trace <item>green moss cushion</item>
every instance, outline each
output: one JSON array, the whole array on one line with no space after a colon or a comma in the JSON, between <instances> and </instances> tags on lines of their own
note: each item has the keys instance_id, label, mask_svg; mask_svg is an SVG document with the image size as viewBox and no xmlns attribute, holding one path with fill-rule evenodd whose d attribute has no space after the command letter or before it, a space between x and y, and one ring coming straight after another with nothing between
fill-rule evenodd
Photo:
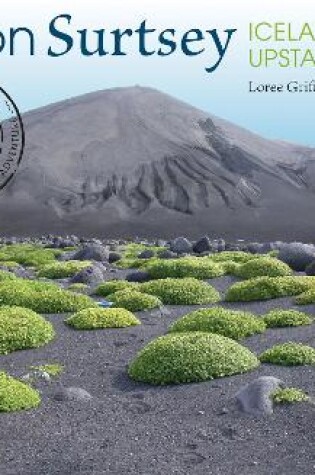
<instances>
[{"instance_id":1,"label":"green moss cushion","mask_svg":"<svg viewBox=\"0 0 315 475\"><path fill-rule=\"evenodd\" d=\"M90 266L92 262L88 261L67 261L65 262L55 262L47 264L41 267L38 273L38 277L43 277L51 279L61 279L71 277L77 273L81 270Z\"/></svg>"},{"instance_id":2,"label":"green moss cushion","mask_svg":"<svg viewBox=\"0 0 315 475\"><path fill-rule=\"evenodd\" d=\"M309 396L303 391L297 388L279 388L275 391L273 392L271 396L274 402L278 404L289 404L301 402L305 402L309 401Z\"/></svg>"},{"instance_id":3,"label":"green moss cushion","mask_svg":"<svg viewBox=\"0 0 315 475\"><path fill-rule=\"evenodd\" d=\"M212 261L221 263L227 261L232 261L236 263L242 264L257 258L260 257L254 254L241 251L223 251L225 252L220 252L215 254L211 254L209 257Z\"/></svg>"},{"instance_id":4,"label":"green moss cushion","mask_svg":"<svg viewBox=\"0 0 315 475\"><path fill-rule=\"evenodd\" d=\"M100 284L95 291L95 295L100 296L106 297L109 295L121 290L130 289L137 290L138 288L138 284L129 282L124 280L113 280Z\"/></svg>"},{"instance_id":5,"label":"green moss cushion","mask_svg":"<svg viewBox=\"0 0 315 475\"><path fill-rule=\"evenodd\" d=\"M235 270L235 275L245 279L249 279L262 276L276 277L281 276L287 276L292 275L293 271L288 265L276 259L268 257L260 257L262 258L253 259L242 265Z\"/></svg>"},{"instance_id":6,"label":"green moss cushion","mask_svg":"<svg viewBox=\"0 0 315 475\"><path fill-rule=\"evenodd\" d=\"M266 351L259 357L262 362L288 366L295 365L315 365L315 349L309 346L300 343L288 342L283 344L277 345Z\"/></svg>"},{"instance_id":7,"label":"green moss cushion","mask_svg":"<svg viewBox=\"0 0 315 475\"><path fill-rule=\"evenodd\" d=\"M0 354L6 354L18 350L43 346L54 338L55 333L52 325L41 316L29 309L18 307L12 307L2 306L0 309Z\"/></svg>"},{"instance_id":8,"label":"green moss cushion","mask_svg":"<svg viewBox=\"0 0 315 475\"><path fill-rule=\"evenodd\" d=\"M315 289L313 290L309 290L298 295L295 300L298 305L310 305L315 303Z\"/></svg>"},{"instance_id":9,"label":"green moss cushion","mask_svg":"<svg viewBox=\"0 0 315 475\"><path fill-rule=\"evenodd\" d=\"M269 328L276 327L288 327L293 326L308 325L312 323L312 320L308 314L294 310L274 309L268 313L263 317L266 324Z\"/></svg>"},{"instance_id":10,"label":"green moss cushion","mask_svg":"<svg viewBox=\"0 0 315 475\"><path fill-rule=\"evenodd\" d=\"M77 329L86 330L109 328L121 328L138 325L141 323L132 313L125 309L119 308L100 308L96 309L92 308L93 309L85 309L73 315L66 320L67 324Z\"/></svg>"},{"instance_id":11,"label":"green moss cushion","mask_svg":"<svg viewBox=\"0 0 315 475\"><path fill-rule=\"evenodd\" d=\"M199 279L210 279L224 275L224 269L217 263L213 262L208 258L185 257L187 258L172 259L166 260L164 259L156 260L146 266L146 269L152 278L156 279L167 278L180 278L191 277Z\"/></svg>"},{"instance_id":12,"label":"green moss cushion","mask_svg":"<svg viewBox=\"0 0 315 475\"><path fill-rule=\"evenodd\" d=\"M7 272L7 271L0 270L0 282L6 281L9 280L15 280L17 279L15 275L11 272Z\"/></svg>"},{"instance_id":13,"label":"green moss cushion","mask_svg":"<svg viewBox=\"0 0 315 475\"><path fill-rule=\"evenodd\" d=\"M315 279L311 277L297 276L286 276L284 277L260 277L253 279L247 280L243 282L239 282L231 286L227 293L226 298L227 301L247 301L264 300L297 295L315 286Z\"/></svg>"},{"instance_id":14,"label":"green moss cushion","mask_svg":"<svg viewBox=\"0 0 315 475\"><path fill-rule=\"evenodd\" d=\"M76 294L70 291L63 290L57 286L49 283L32 281L24 279L18 279L12 282L7 281L0 284L0 305L15 305L28 308L39 313L63 313L77 311L84 308L97 307L97 304L90 298L84 295Z\"/></svg>"},{"instance_id":15,"label":"green moss cushion","mask_svg":"<svg viewBox=\"0 0 315 475\"><path fill-rule=\"evenodd\" d=\"M247 312L239 311L235 311L223 308L217 307L213 308L196 310L181 318L172 325L169 332L179 332L198 331L214 333L236 340L258 333L262 333L266 328L264 321Z\"/></svg>"},{"instance_id":16,"label":"green moss cushion","mask_svg":"<svg viewBox=\"0 0 315 475\"><path fill-rule=\"evenodd\" d=\"M121 290L107 296L107 300L113 303L115 307L125 308L130 311L134 312L156 308L162 306L162 301L158 297L144 293L133 290Z\"/></svg>"},{"instance_id":17,"label":"green moss cushion","mask_svg":"<svg viewBox=\"0 0 315 475\"><path fill-rule=\"evenodd\" d=\"M0 412L9 412L18 411L38 407L41 401L40 396L38 392L27 385L7 375L4 372L0 372Z\"/></svg>"},{"instance_id":18,"label":"green moss cushion","mask_svg":"<svg viewBox=\"0 0 315 475\"><path fill-rule=\"evenodd\" d=\"M220 295L211 285L193 278L179 279L172 279L160 279L142 284L140 285L141 291L150 294L155 295L161 299L164 304L175 305L188 305L212 303L216 302L220 300Z\"/></svg>"},{"instance_id":19,"label":"green moss cushion","mask_svg":"<svg viewBox=\"0 0 315 475\"><path fill-rule=\"evenodd\" d=\"M26 266L33 266L37 267L56 260L56 256L62 253L60 250L54 249L45 249L40 246L25 244L15 244L17 245L0 246L0 261L13 261L19 264Z\"/></svg>"},{"instance_id":20,"label":"green moss cushion","mask_svg":"<svg viewBox=\"0 0 315 475\"><path fill-rule=\"evenodd\" d=\"M258 366L260 361L246 348L232 340L219 335L200 332L190 332L186 333L170 334L154 340L141 350L129 368L129 376L135 380L157 385L186 383L204 381L248 371Z\"/></svg>"}]
</instances>

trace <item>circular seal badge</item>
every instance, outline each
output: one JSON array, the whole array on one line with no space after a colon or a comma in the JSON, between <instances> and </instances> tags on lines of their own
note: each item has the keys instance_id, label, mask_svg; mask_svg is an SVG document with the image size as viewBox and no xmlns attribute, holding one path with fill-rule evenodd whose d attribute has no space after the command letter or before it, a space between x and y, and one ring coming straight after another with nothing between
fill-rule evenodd
<instances>
[{"instance_id":1,"label":"circular seal badge","mask_svg":"<svg viewBox=\"0 0 315 475\"><path fill-rule=\"evenodd\" d=\"M0 191L12 180L17 170L22 159L25 142L25 134L22 119L19 111L15 103L6 91L0 87Z\"/></svg>"}]
</instances>

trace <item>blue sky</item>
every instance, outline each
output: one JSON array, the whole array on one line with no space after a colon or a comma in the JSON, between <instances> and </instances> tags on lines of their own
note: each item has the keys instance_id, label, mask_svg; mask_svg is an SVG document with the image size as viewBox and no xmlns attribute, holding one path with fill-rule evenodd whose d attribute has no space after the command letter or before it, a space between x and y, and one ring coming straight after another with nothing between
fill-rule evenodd
<instances>
[{"instance_id":1,"label":"blue sky","mask_svg":"<svg viewBox=\"0 0 315 475\"><path fill-rule=\"evenodd\" d=\"M286 82L290 80L306 81L315 78L312 69L277 68L255 69L249 66L248 56L249 52L248 25L250 21L291 21L298 24L309 19L311 15L310 9L315 9L308 0L287 0L284 13L282 0L265 0L260 7L257 2L226 0L196 0L186 5L182 1L112 0L105 1L56 0L48 4L34 0L2 1L2 11L0 21L0 30L6 32L8 27L26 26L34 30L36 37L37 53L35 57L28 57L21 46L16 57L10 57L4 52L0 54L1 74L1 84L12 95L22 112L74 96L97 90L121 86L141 85L155 87L206 111L236 123L267 137L314 145L315 141L312 124L315 94L250 95L248 91L249 79L258 82ZM196 58L188 58L178 53L164 59L157 57L144 58L137 55L130 48L128 57L82 58L76 51L60 59L47 58L46 51L52 41L48 33L48 24L54 16L68 12L73 18L71 33L75 36L76 28L98 28L137 27L145 19L154 27L160 30L171 27L183 32L192 28L210 29L239 28L221 67L214 74L207 74L204 69L211 61L211 50Z\"/></svg>"}]
</instances>

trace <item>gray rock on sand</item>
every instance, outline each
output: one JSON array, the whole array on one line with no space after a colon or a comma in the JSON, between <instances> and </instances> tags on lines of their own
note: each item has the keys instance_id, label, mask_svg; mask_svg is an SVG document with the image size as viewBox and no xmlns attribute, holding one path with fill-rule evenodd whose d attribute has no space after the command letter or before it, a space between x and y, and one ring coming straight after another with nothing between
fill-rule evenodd
<instances>
[{"instance_id":1,"label":"gray rock on sand","mask_svg":"<svg viewBox=\"0 0 315 475\"><path fill-rule=\"evenodd\" d=\"M208 236L205 236L203 237L197 241L193 247L193 251L198 254L201 254L206 252L210 252L212 249L212 245L210 240Z\"/></svg>"},{"instance_id":2,"label":"gray rock on sand","mask_svg":"<svg viewBox=\"0 0 315 475\"><path fill-rule=\"evenodd\" d=\"M151 278L148 272L142 271L136 271L138 272L133 272L129 274L126 276L126 280L129 282L135 282L137 283L146 282L150 280L151 280Z\"/></svg>"},{"instance_id":3,"label":"gray rock on sand","mask_svg":"<svg viewBox=\"0 0 315 475\"><path fill-rule=\"evenodd\" d=\"M305 271L308 276L315 276L315 259L313 262L306 267Z\"/></svg>"},{"instance_id":4,"label":"gray rock on sand","mask_svg":"<svg viewBox=\"0 0 315 475\"><path fill-rule=\"evenodd\" d=\"M79 250L73 255L72 259L77 260L93 260L102 262L104 261L108 261L109 254L109 250L104 246L97 244L90 244L92 245L87 245L83 247L83 248Z\"/></svg>"},{"instance_id":5,"label":"gray rock on sand","mask_svg":"<svg viewBox=\"0 0 315 475\"><path fill-rule=\"evenodd\" d=\"M116 252L113 251L109 253L108 260L109 263L114 263L122 259L122 255L117 252Z\"/></svg>"},{"instance_id":6,"label":"gray rock on sand","mask_svg":"<svg viewBox=\"0 0 315 475\"><path fill-rule=\"evenodd\" d=\"M179 237L175 239L170 243L170 250L175 253L177 254L181 254L190 253L192 250L192 244L189 240L184 237Z\"/></svg>"},{"instance_id":7,"label":"gray rock on sand","mask_svg":"<svg viewBox=\"0 0 315 475\"><path fill-rule=\"evenodd\" d=\"M279 379L271 376L262 376L252 381L240 389L235 396L237 402L241 410L246 413L257 416L268 415L273 413L273 402L270 396L277 389L285 386L283 382Z\"/></svg>"},{"instance_id":8,"label":"gray rock on sand","mask_svg":"<svg viewBox=\"0 0 315 475\"><path fill-rule=\"evenodd\" d=\"M301 272L305 271L306 267L312 263L315 259L315 246L307 244L297 243L291 243L282 245L279 250L278 259L284 262L290 266L294 271Z\"/></svg>"},{"instance_id":9,"label":"gray rock on sand","mask_svg":"<svg viewBox=\"0 0 315 475\"><path fill-rule=\"evenodd\" d=\"M145 250L141 252L140 252L137 257L140 259L146 259L153 258L155 256L155 252L151 250Z\"/></svg>"},{"instance_id":10,"label":"gray rock on sand","mask_svg":"<svg viewBox=\"0 0 315 475\"><path fill-rule=\"evenodd\" d=\"M96 285L104 281L104 276L102 271L98 266L94 265L91 266L84 269L83 269L74 275L70 280L71 283L82 283L90 285Z\"/></svg>"},{"instance_id":11,"label":"gray rock on sand","mask_svg":"<svg viewBox=\"0 0 315 475\"><path fill-rule=\"evenodd\" d=\"M158 257L162 259L172 259L177 257L177 255L176 253L169 250L164 250L159 252L158 253Z\"/></svg>"},{"instance_id":12,"label":"gray rock on sand","mask_svg":"<svg viewBox=\"0 0 315 475\"><path fill-rule=\"evenodd\" d=\"M92 395L85 390L81 388L75 387L60 387L52 393L52 398L56 400L57 401L72 401L87 402L93 399Z\"/></svg>"}]
</instances>

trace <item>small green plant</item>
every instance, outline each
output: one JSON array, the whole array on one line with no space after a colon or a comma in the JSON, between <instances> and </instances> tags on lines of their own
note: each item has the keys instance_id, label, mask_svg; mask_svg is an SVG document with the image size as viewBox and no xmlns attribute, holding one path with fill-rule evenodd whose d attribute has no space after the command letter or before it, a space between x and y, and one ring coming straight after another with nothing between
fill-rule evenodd
<instances>
[{"instance_id":1,"label":"small green plant","mask_svg":"<svg viewBox=\"0 0 315 475\"><path fill-rule=\"evenodd\" d=\"M10 307L4 306L0 308L0 354L7 354L14 351L30 348L35 348L43 346L54 338L55 333L52 325L41 316L29 309L18 307Z\"/></svg>"},{"instance_id":2,"label":"small green plant","mask_svg":"<svg viewBox=\"0 0 315 475\"><path fill-rule=\"evenodd\" d=\"M89 286L87 284L81 283L73 283L66 289L73 292L81 293L85 293L89 290Z\"/></svg>"},{"instance_id":3,"label":"small green plant","mask_svg":"<svg viewBox=\"0 0 315 475\"><path fill-rule=\"evenodd\" d=\"M240 373L246 372L257 367L259 362L255 355L246 348L232 340L219 335L200 332L190 332L186 333L175 333L160 337L150 343L143 349L139 353L129 367L129 376L135 380L157 385L186 383L204 381Z\"/></svg>"},{"instance_id":4,"label":"small green plant","mask_svg":"<svg viewBox=\"0 0 315 475\"><path fill-rule=\"evenodd\" d=\"M309 346L300 343L288 342L286 343L277 345L266 351L260 355L261 362L274 364L279 365L284 365L288 366L295 365L315 365L315 349Z\"/></svg>"},{"instance_id":5,"label":"small green plant","mask_svg":"<svg viewBox=\"0 0 315 475\"><path fill-rule=\"evenodd\" d=\"M185 257L184 258L174 259L156 259L147 264L146 269L153 279L168 278L181 278L190 277L200 279L210 279L224 275L223 267L216 263L212 262L209 258Z\"/></svg>"},{"instance_id":6,"label":"small green plant","mask_svg":"<svg viewBox=\"0 0 315 475\"><path fill-rule=\"evenodd\" d=\"M269 257L262 257L255 259L253 259L243 264L236 269L235 274L239 277L246 279L251 279L256 277L265 276L273 277L286 276L290 276L293 272L291 268L286 264L276 259Z\"/></svg>"},{"instance_id":7,"label":"small green plant","mask_svg":"<svg viewBox=\"0 0 315 475\"><path fill-rule=\"evenodd\" d=\"M0 282L8 281L9 280L16 280L17 278L13 273L2 270L0 270Z\"/></svg>"},{"instance_id":8,"label":"small green plant","mask_svg":"<svg viewBox=\"0 0 315 475\"><path fill-rule=\"evenodd\" d=\"M132 312L134 312L156 308L162 306L162 302L158 297L144 293L133 290L128 289L115 292L107 297L108 301L113 302L114 306L117 307L124 308Z\"/></svg>"},{"instance_id":9,"label":"small green plant","mask_svg":"<svg viewBox=\"0 0 315 475\"><path fill-rule=\"evenodd\" d=\"M38 277L43 277L51 279L61 279L71 277L77 273L81 270L86 268L91 265L91 261L67 261L65 262L56 262L47 264L41 267L38 273Z\"/></svg>"},{"instance_id":10,"label":"small green plant","mask_svg":"<svg viewBox=\"0 0 315 475\"><path fill-rule=\"evenodd\" d=\"M308 325L312 323L312 320L308 314L294 310L274 309L265 315L263 318L267 326L271 328L275 327L288 327L292 326L293 327L303 325Z\"/></svg>"},{"instance_id":11,"label":"small green plant","mask_svg":"<svg viewBox=\"0 0 315 475\"><path fill-rule=\"evenodd\" d=\"M295 302L299 305L310 305L315 303L315 289L311 290L309 290L305 292L302 293L296 297Z\"/></svg>"},{"instance_id":12,"label":"small green plant","mask_svg":"<svg viewBox=\"0 0 315 475\"><path fill-rule=\"evenodd\" d=\"M34 281L25 279L17 279L13 281L7 281L0 283L0 310L2 305L26 307L39 313L63 313L77 311L84 308L97 307L97 305L92 299L87 296L74 293L60 288L56 285L51 283Z\"/></svg>"},{"instance_id":13,"label":"small green plant","mask_svg":"<svg viewBox=\"0 0 315 475\"><path fill-rule=\"evenodd\" d=\"M46 373L50 376L52 377L56 377L60 375L64 370L64 366L56 363L54 364L48 364L37 366L31 366L30 369L44 373Z\"/></svg>"},{"instance_id":14,"label":"small green plant","mask_svg":"<svg viewBox=\"0 0 315 475\"><path fill-rule=\"evenodd\" d=\"M223 308L215 307L213 308L201 309L192 312L176 321L170 328L170 332L179 332L198 331L219 334L232 339L237 340L244 338L257 333L265 332L266 326L262 319L260 319L247 312L231 310Z\"/></svg>"},{"instance_id":15,"label":"small green plant","mask_svg":"<svg viewBox=\"0 0 315 475\"><path fill-rule=\"evenodd\" d=\"M83 310L73 315L66 320L67 324L79 330L89 330L111 328L124 328L126 327L140 325L141 322L128 310L120 308L100 308L94 309L92 308Z\"/></svg>"},{"instance_id":16,"label":"small green plant","mask_svg":"<svg viewBox=\"0 0 315 475\"><path fill-rule=\"evenodd\" d=\"M298 295L313 287L315 289L315 279L311 277L299 276L286 276L282 277L260 277L236 283L230 287L226 295L226 301L246 301L265 300L289 296L293 296Z\"/></svg>"},{"instance_id":17,"label":"small green plant","mask_svg":"<svg viewBox=\"0 0 315 475\"><path fill-rule=\"evenodd\" d=\"M40 395L36 390L25 384L9 376L6 373L2 372L0 374L0 412L10 412L30 409L38 407L41 401Z\"/></svg>"},{"instance_id":18,"label":"small green plant","mask_svg":"<svg viewBox=\"0 0 315 475\"><path fill-rule=\"evenodd\" d=\"M6 267L6 268L11 270L12 268L12 270L17 268L18 266L19 268L19 264L13 261L1 261L0 264L2 266Z\"/></svg>"},{"instance_id":19,"label":"small green plant","mask_svg":"<svg viewBox=\"0 0 315 475\"><path fill-rule=\"evenodd\" d=\"M213 261L213 262L217 262L221 263L227 261L232 261L239 264L242 264L255 259L262 257L254 254L241 251L224 251L226 252L215 253L217 254L212 254L207 257Z\"/></svg>"},{"instance_id":20,"label":"small green plant","mask_svg":"<svg viewBox=\"0 0 315 475\"><path fill-rule=\"evenodd\" d=\"M170 305L193 305L210 303L214 303L220 300L220 295L211 285L193 278L175 279L168 278L166 279L160 279L144 283L140 285L141 291L150 294L155 295L162 300L163 304Z\"/></svg>"},{"instance_id":21,"label":"small green plant","mask_svg":"<svg viewBox=\"0 0 315 475\"><path fill-rule=\"evenodd\" d=\"M24 244L15 244L17 245L3 246L0 247L0 261L13 261L17 263L25 266L29 266L38 267L47 263L55 261L57 256L62 253L59 250L43 248L40 246Z\"/></svg>"},{"instance_id":22,"label":"small green plant","mask_svg":"<svg viewBox=\"0 0 315 475\"><path fill-rule=\"evenodd\" d=\"M279 388L271 394L271 397L275 403L282 404L284 403L287 404L302 402L306 402L310 399L308 395L303 391L299 389L295 388Z\"/></svg>"},{"instance_id":23,"label":"small green plant","mask_svg":"<svg viewBox=\"0 0 315 475\"><path fill-rule=\"evenodd\" d=\"M139 286L138 284L129 282L124 280L113 280L100 284L95 291L95 295L99 296L106 297L109 295L121 290L136 290L140 287Z\"/></svg>"}]
</instances>

